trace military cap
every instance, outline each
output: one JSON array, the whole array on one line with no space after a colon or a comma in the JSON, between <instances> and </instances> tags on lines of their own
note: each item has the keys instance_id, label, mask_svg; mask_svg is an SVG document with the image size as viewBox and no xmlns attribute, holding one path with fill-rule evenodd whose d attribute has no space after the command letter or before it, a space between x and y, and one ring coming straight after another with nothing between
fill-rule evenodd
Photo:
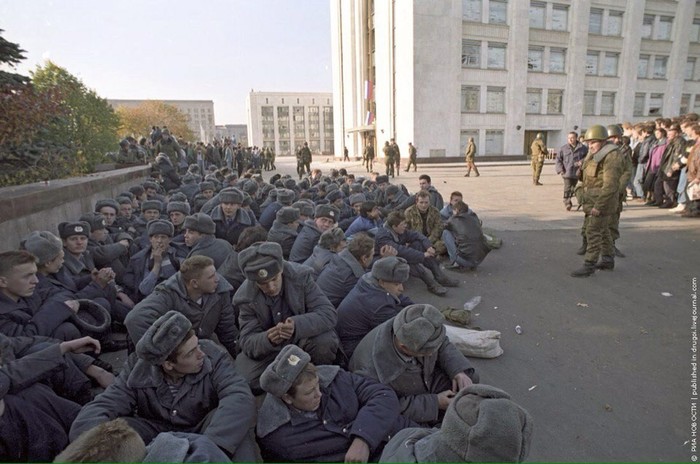
<instances>
[{"instance_id":1,"label":"military cap","mask_svg":"<svg viewBox=\"0 0 700 464\"><path fill-rule=\"evenodd\" d=\"M211 235L215 234L216 227L211 217L203 213L197 213L186 217L184 223L184 228L205 234Z\"/></svg>"},{"instance_id":2,"label":"military cap","mask_svg":"<svg viewBox=\"0 0 700 464\"><path fill-rule=\"evenodd\" d=\"M372 266L371 274L375 279L396 283L403 283L408 280L410 268L406 260L399 257L392 256L378 259Z\"/></svg>"},{"instance_id":3,"label":"military cap","mask_svg":"<svg viewBox=\"0 0 700 464\"><path fill-rule=\"evenodd\" d=\"M289 391L294 382L311 360L310 355L294 344L284 346L273 362L267 366L260 378L260 385L263 390L279 398Z\"/></svg>"},{"instance_id":4,"label":"military cap","mask_svg":"<svg viewBox=\"0 0 700 464\"><path fill-rule=\"evenodd\" d=\"M78 235L90 236L91 228L89 223L84 221L78 222L63 222L58 224L59 238L66 239L71 236Z\"/></svg>"},{"instance_id":5,"label":"military cap","mask_svg":"<svg viewBox=\"0 0 700 464\"><path fill-rule=\"evenodd\" d=\"M147 227L147 232L149 237L160 234L165 235L172 237L174 234L174 228L173 224L168 221L163 220L159 219L155 219L148 222Z\"/></svg>"},{"instance_id":6,"label":"military cap","mask_svg":"<svg viewBox=\"0 0 700 464\"><path fill-rule=\"evenodd\" d=\"M410 351L417 353L424 353L433 352L438 349L444 341L446 330L444 326L445 319L439 310L430 304L414 304L405 307L395 316L392 323L394 334L399 342L406 346Z\"/></svg>"},{"instance_id":7,"label":"military cap","mask_svg":"<svg viewBox=\"0 0 700 464\"><path fill-rule=\"evenodd\" d=\"M281 246L277 243L273 242L259 242L250 246L239 253L238 260L240 268L244 273L247 279L256 282L262 282L270 280L282 271L283 267L283 254Z\"/></svg>"},{"instance_id":8,"label":"military cap","mask_svg":"<svg viewBox=\"0 0 700 464\"><path fill-rule=\"evenodd\" d=\"M177 311L171 310L159 318L151 325L138 342L136 346L136 352L139 358L152 365L158 366L164 363L168 357L184 340L192 326L191 322L181 313Z\"/></svg>"}]
</instances>

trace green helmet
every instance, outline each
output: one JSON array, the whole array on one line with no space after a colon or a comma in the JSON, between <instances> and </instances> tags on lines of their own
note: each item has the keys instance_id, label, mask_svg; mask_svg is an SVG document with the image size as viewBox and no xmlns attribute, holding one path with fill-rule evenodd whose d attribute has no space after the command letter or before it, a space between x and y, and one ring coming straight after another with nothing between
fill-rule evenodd
<instances>
[{"instance_id":1,"label":"green helmet","mask_svg":"<svg viewBox=\"0 0 700 464\"><path fill-rule=\"evenodd\" d=\"M608 136L608 130L604 126L600 125L592 125L586 132L584 138L585 141L592 140L607 140Z\"/></svg>"},{"instance_id":2,"label":"green helmet","mask_svg":"<svg viewBox=\"0 0 700 464\"><path fill-rule=\"evenodd\" d=\"M614 125L608 125L607 127L608 137L621 137L623 136L623 132L620 126L616 124L612 124Z\"/></svg>"},{"instance_id":3,"label":"green helmet","mask_svg":"<svg viewBox=\"0 0 700 464\"><path fill-rule=\"evenodd\" d=\"M536 135L536 139L541 139L543 138L543 134L541 133L537 133Z\"/></svg>"}]
</instances>

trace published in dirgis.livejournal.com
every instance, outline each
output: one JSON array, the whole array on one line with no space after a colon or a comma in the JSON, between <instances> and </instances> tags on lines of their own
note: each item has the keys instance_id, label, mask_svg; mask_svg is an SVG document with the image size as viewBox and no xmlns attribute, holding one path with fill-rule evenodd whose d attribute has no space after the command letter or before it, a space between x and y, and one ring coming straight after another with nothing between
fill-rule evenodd
<instances>
[{"instance_id":1,"label":"published in dirgis.livejournal.com","mask_svg":"<svg viewBox=\"0 0 700 464\"><path fill-rule=\"evenodd\" d=\"M697 328L698 324L697 279L695 276L691 283L691 374L690 421L690 440L691 462L697 462L697 446L698 424L698 362L697 358L698 354L698 332Z\"/></svg>"}]
</instances>

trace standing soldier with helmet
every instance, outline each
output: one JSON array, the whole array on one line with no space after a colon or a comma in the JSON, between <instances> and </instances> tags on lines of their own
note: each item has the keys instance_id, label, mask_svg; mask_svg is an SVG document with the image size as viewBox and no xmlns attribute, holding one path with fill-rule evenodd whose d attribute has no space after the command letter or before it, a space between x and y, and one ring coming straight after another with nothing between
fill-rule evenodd
<instances>
[{"instance_id":1,"label":"standing soldier with helmet","mask_svg":"<svg viewBox=\"0 0 700 464\"><path fill-rule=\"evenodd\" d=\"M615 124L607 126L608 134L608 141L617 145L620 152L621 172L621 176L619 180L617 210L612 216L610 222L610 231L613 244L614 253L616 257L625 257L624 253L619 250L615 244L616 241L620 236L619 226L620 214L623 208L623 203L626 199L626 187L630 180L633 174L632 151L629 145L629 138L624 137L622 128L619 125ZM625 144L625 138L627 139Z\"/></svg>"},{"instance_id":2,"label":"standing soldier with helmet","mask_svg":"<svg viewBox=\"0 0 700 464\"><path fill-rule=\"evenodd\" d=\"M374 149L371 140L370 140L364 150L363 155L363 164L366 168L368 173L373 170L373 162L375 155Z\"/></svg>"},{"instance_id":3,"label":"standing soldier with helmet","mask_svg":"<svg viewBox=\"0 0 700 464\"><path fill-rule=\"evenodd\" d=\"M533 172L533 185L539 186L543 185L539 181L545 158L547 156L548 152L544 142L542 133L537 133L536 138L531 145L531 165Z\"/></svg>"},{"instance_id":4,"label":"standing soldier with helmet","mask_svg":"<svg viewBox=\"0 0 700 464\"><path fill-rule=\"evenodd\" d=\"M586 277L592 275L596 269L612 270L614 266L614 247L610 232L610 221L618 208L618 196L622 165L621 155L617 145L608 141L608 130L604 126L594 125L585 133L585 140L588 145L589 152L582 165L582 184L577 190L577 196L585 214L584 224L586 249L584 266L570 273L572 277ZM602 262L597 262L602 255Z\"/></svg>"},{"instance_id":5,"label":"standing soldier with helmet","mask_svg":"<svg viewBox=\"0 0 700 464\"><path fill-rule=\"evenodd\" d=\"M400 161L401 163L400 151L399 147L394 138L392 138L391 141L390 145L392 149L393 153L395 168L394 170L397 176L400 175Z\"/></svg>"},{"instance_id":6,"label":"standing soldier with helmet","mask_svg":"<svg viewBox=\"0 0 700 464\"><path fill-rule=\"evenodd\" d=\"M309 150L308 142L305 141L302 148L300 150L300 157L301 165L300 180L305 170L307 175L311 174L310 164L312 161L312 154L310 148Z\"/></svg>"},{"instance_id":7,"label":"standing soldier with helmet","mask_svg":"<svg viewBox=\"0 0 700 464\"><path fill-rule=\"evenodd\" d=\"M474 170L476 178L480 176L478 169L475 164L476 146L473 137L469 137L468 143L465 152L465 159L467 166L467 172L463 177L470 177L471 170Z\"/></svg>"}]
</instances>

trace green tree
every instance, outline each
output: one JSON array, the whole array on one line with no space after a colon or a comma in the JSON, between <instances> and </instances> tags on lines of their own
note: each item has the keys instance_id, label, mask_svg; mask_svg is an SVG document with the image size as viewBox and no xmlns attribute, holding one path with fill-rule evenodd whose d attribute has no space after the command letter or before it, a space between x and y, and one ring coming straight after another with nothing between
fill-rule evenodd
<instances>
[{"instance_id":1,"label":"green tree","mask_svg":"<svg viewBox=\"0 0 700 464\"><path fill-rule=\"evenodd\" d=\"M13 68L27 57L24 56L25 51L17 44L8 41L1 36L4 30L0 29L0 64L5 64ZM0 69L0 86L9 84L14 85L26 85L29 81L28 77L18 74L5 71Z\"/></svg>"},{"instance_id":2,"label":"green tree","mask_svg":"<svg viewBox=\"0 0 700 464\"><path fill-rule=\"evenodd\" d=\"M98 162L104 159L104 154L117 147L119 119L107 101L85 86L82 81L51 61L47 61L43 67L39 66L31 73L32 83L39 93L47 93L56 92L61 95L60 105L65 111L64 117L54 122L49 128L47 136L49 141L67 143L74 147L76 160L82 172L87 172Z\"/></svg>"},{"instance_id":3,"label":"green tree","mask_svg":"<svg viewBox=\"0 0 700 464\"><path fill-rule=\"evenodd\" d=\"M157 126L162 127L167 126L171 133L179 139L183 139L187 141L194 141L194 135L187 125L187 116L176 107L165 103L161 101L146 101L135 107L121 107L117 108L116 112L119 116L120 124L119 134L123 137L130 135L138 139L141 136L145 136L150 133L152 126Z\"/></svg>"}]
</instances>

